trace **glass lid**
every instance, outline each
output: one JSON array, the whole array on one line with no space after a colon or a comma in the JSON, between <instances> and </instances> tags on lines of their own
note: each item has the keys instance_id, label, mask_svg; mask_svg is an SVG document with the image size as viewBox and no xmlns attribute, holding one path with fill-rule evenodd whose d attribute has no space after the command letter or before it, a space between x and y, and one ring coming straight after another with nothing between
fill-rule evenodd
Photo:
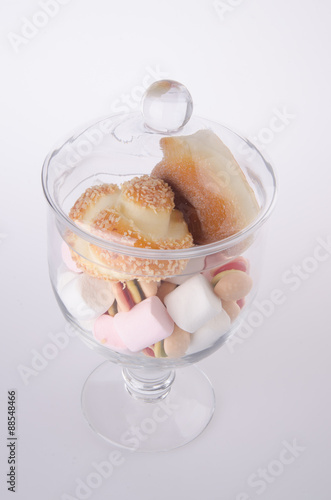
<instances>
[{"instance_id":1,"label":"glass lid","mask_svg":"<svg viewBox=\"0 0 331 500\"><path fill-rule=\"evenodd\" d=\"M193 115L193 103L191 95L184 85L171 79L152 83L143 97L140 112L113 115L99 119L75 132L52 151L44 162L42 177L45 195L56 217L62 234L67 230L99 248L136 256L155 258L169 258L178 259L209 255L239 243L264 222L270 213L275 201L275 176L272 168L252 143L222 125Z\"/></svg>"}]
</instances>

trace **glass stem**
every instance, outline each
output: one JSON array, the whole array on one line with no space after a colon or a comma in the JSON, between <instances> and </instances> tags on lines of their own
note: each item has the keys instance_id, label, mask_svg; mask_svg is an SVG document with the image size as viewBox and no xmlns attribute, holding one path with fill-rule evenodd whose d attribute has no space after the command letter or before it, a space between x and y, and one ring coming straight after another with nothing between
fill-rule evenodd
<instances>
[{"instance_id":1,"label":"glass stem","mask_svg":"<svg viewBox=\"0 0 331 500\"><path fill-rule=\"evenodd\" d=\"M170 391L173 382L175 378L175 370L155 370L143 368L139 369L123 368L122 373L124 380L126 389L133 398L143 402L156 403L166 398Z\"/></svg>"}]
</instances>

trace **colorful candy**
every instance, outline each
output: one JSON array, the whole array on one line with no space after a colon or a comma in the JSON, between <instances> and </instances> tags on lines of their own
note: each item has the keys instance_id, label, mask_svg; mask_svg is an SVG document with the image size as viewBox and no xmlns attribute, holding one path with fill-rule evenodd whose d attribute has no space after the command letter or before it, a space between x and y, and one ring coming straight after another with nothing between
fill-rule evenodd
<instances>
[{"instance_id":1,"label":"colorful candy","mask_svg":"<svg viewBox=\"0 0 331 500\"><path fill-rule=\"evenodd\" d=\"M222 305L223 309L228 315L232 323L236 318L237 318L240 312L240 308L241 309L237 302L233 301L226 301L222 300Z\"/></svg>"},{"instance_id":2,"label":"colorful candy","mask_svg":"<svg viewBox=\"0 0 331 500\"><path fill-rule=\"evenodd\" d=\"M83 328L93 331L94 338L101 344L116 351L128 354L140 352L149 357L158 358L177 358L197 352L211 346L231 328L231 324L238 316L252 287L252 279L248 274L249 264L245 258L239 257L213 270L195 274L191 277L186 277L177 284L171 279L158 282L137 279L113 282L94 278L85 273L79 274L75 271L68 271L68 257L63 246L63 257L67 262L58 276L58 291L69 313L79 321Z\"/></svg>"},{"instance_id":3,"label":"colorful candy","mask_svg":"<svg viewBox=\"0 0 331 500\"><path fill-rule=\"evenodd\" d=\"M112 289L116 300L118 311L127 312L131 310L134 306L135 304L133 299L128 289L123 283L119 282L116 282L112 284Z\"/></svg>"},{"instance_id":4,"label":"colorful candy","mask_svg":"<svg viewBox=\"0 0 331 500\"><path fill-rule=\"evenodd\" d=\"M252 280L250 276L244 272L239 270L227 270L220 273L215 276L212 282L214 285L214 290L217 296L221 299L225 301L236 301L241 299L247 295L250 291L252 287Z\"/></svg>"},{"instance_id":5,"label":"colorful candy","mask_svg":"<svg viewBox=\"0 0 331 500\"><path fill-rule=\"evenodd\" d=\"M183 330L176 325L175 326L173 333L168 337L164 341L164 351L166 355L170 357L177 358L183 356L186 352L190 344L191 338L191 334L188 332Z\"/></svg>"},{"instance_id":6,"label":"colorful candy","mask_svg":"<svg viewBox=\"0 0 331 500\"><path fill-rule=\"evenodd\" d=\"M136 304L149 297L156 295L157 291L157 283L152 281L152 282L141 281L136 279L134 280L130 280L122 283L120 282L113 282L113 291L116 300L116 304L109 312L112 316L119 312L126 312L130 310Z\"/></svg>"},{"instance_id":7,"label":"colorful candy","mask_svg":"<svg viewBox=\"0 0 331 500\"><path fill-rule=\"evenodd\" d=\"M239 270L248 273L249 269L249 264L247 260L243 257L240 256L223 265L212 272L212 276L214 277L218 274L225 271L230 270Z\"/></svg>"}]
</instances>

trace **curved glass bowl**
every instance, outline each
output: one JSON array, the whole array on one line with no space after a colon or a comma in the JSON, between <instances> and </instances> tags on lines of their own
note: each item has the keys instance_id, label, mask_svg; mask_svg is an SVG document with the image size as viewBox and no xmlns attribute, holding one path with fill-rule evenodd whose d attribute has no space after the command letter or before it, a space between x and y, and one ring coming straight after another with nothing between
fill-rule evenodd
<instances>
[{"instance_id":1,"label":"curved glass bowl","mask_svg":"<svg viewBox=\"0 0 331 500\"><path fill-rule=\"evenodd\" d=\"M156 402L169 396L174 378L173 371L197 362L218 349L238 328L257 292L262 269L264 232L263 227L275 204L276 186L275 175L271 166L250 142L224 126L199 118L193 118L180 130L169 135L189 135L203 129L211 129L231 151L255 194L259 208L258 215L249 226L234 235L214 243L177 250L166 250L138 248L107 240L91 233L89 229L72 221L68 215L71 208L79 197L87 188L105 183L120 184L137 176L150 174L155 165L163 158L159 140L165 135L150 130L143 124L140 113L133 113L125 116L117 115L102 119L76 132L48 155L44 163L42 177L44 193L49 204L48 244L50 276L55 295L65 317L78 328L81 338L88 346L101 354L108 360L124 366L123 375L127 392L120 394L125 401L126 414L132 416L138 407L133 408L134 400ZM243 269L252 281L251 290L237 302L237 314L226 314L227 319L218 326L213 325L198 334L191 332L189 345L180 356L165 355L163 348L155 355L155 345L148 346L135 353L127 349L111 348L97 341L93 334L93 324L96 319L92 312L92 317L76 315L64 297L63 290L67 283L77 277L63 257L64 253L74 249L85 264L85 271L95 264L87 250L91 245L111 256L104 265L98 262L99 271L103 266L113 273L121 271L118 262L126 258L139 264L127 272L127 280L155 281L159 285L166 281L181 286L198 277L212 289L213 277L220 272L231 269ZM95 388L95 381L105 370L104 366L84 388L83 404L84 412L92 426L103 437L128 449L137 448L123 443L118 437L113 437L111 429L101 430L102 424L93 424L105 410L91 401L98 392ZM140 443L140 449L160 450L173 448L187 442L200 433L211 417L213 396L210 392L207 397L209 410L203 413L203 420L189 436L183 437L183 432L179 432L180 438L172 440L168 435L174 435L173 422L170 418L168 433L163 428L165 439L161 442L149 438L148 445ZM78 250L72 247L73 237L82 242ZM121 416L113 427L119 426L119 422L129 422ZM149 266L143 266L144 262L153 263L153 274ZM110 375L109 385L113 388L114 380ZM224 183L232 182L230 178L224 177ZM190 392L188 381L184 391ZM168 270L177 268L176 273L172 274ZM128 400L128 392L135 397ZM197 393L200 387L196 384Z\"/></svg>"},{"instance_id":2,"label":"curved glass bowl","mask_svg":"<svg viewBox=\"0 0 331 500\"><path fill-rule=\"evenodd\" d=\"M115 255L127 256L138 261L168 262L178 261L187 262L180 276L151 275L141 269L132 278L137 277L143 279L167 280L180 283L200 272L210 280L214 272L240 256L246 258L249 263L249 273L253 280L254 285L250 294L246 297L242 313L252 300L257 289L263 248L261 244L261 227L270 214L275 201L275 176L270 164L266 161L253 145L225 127L212 123L213 130L231 150L254 191L260 207L258 217L250 225L240 232L219 242L180 250L155 250L129 247L115 242L107 241L84 230L73 222L68 215L69 210L80 195L87 187L103 183L114 183L119 184L138 175L149 174L157 162L161 160L162 154L159 144L161 134L150 133L145 130L140 130L140 114L131 114L124 119L114 117L101 121L75 134L46 158L43 171L43 184L46 197L52 209L49 223L50 261L50 271L52 284L61 308L68 319L79 327L82 337L88 344L113 361L123 364L153 366L155 362L164 367L191 363L209 354L220 346L237 327L240 321L240 315L213 345L207 345L195 352L178 359L164 358L150 358L144 355L134 355L114 351L98 343L91 334L91 329L86 326L87 322L81 322L70 313L61 299L58 283L60 273L66 271L61 258L61 240L67 241L70 246L68 235L74 234L81 239ZM210 123L200 119L192 119L188 132L192 133L202 128L210 127ZM108 133L97 135L96 131L106 130L106 122ZM88 262L92 257L82 255ZM92 138L99 143L92 144ZM135 134L131 130L138 130Z\"/></svg>"}]
</instances>

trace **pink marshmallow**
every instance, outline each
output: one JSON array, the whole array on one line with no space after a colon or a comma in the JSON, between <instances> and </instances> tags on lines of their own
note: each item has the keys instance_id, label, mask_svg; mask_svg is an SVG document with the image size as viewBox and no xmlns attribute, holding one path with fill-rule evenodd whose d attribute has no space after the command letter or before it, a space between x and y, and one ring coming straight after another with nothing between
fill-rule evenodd
<instances>
[{"instance_id":1,"label":"pink marshmallow","mask_svg":"<svg viewBox=\"0 0 331 500\"><path fill-rule=\"evenodd\" d=\"M135 305L129 312L121 312L115 315L114 320L114 324L122 340L132 352L137 352L158 342L171 335L174 329L174 323L160 299L156 296L152 296Z\"/></svg>"},{"instance_id":2,"label":"pink marshmallow","mask_svg":"<svg viewBox=\"0 0 331 500\"><path fill-rule=\"evenodd\" d=\"M75 262L72 258L69 246L63 241L62 244L61 249L61 253L63 261L69 270L76 273L80 273L82 272L78 267Z\"/></svg>"},{"instance_id":3,"label":"pink marshmallow","mask_svg":"<svg viewBox=\"0 0 331 500\"><path fill-rule=\"evenodd\" d=\"M114 317L107 314L103 314L94 322L93 331L94 336L96 340L102 344L115 350L122 351L127 350L126 346L123 342L114 326Z\"/></svg>"}]
</instances>

